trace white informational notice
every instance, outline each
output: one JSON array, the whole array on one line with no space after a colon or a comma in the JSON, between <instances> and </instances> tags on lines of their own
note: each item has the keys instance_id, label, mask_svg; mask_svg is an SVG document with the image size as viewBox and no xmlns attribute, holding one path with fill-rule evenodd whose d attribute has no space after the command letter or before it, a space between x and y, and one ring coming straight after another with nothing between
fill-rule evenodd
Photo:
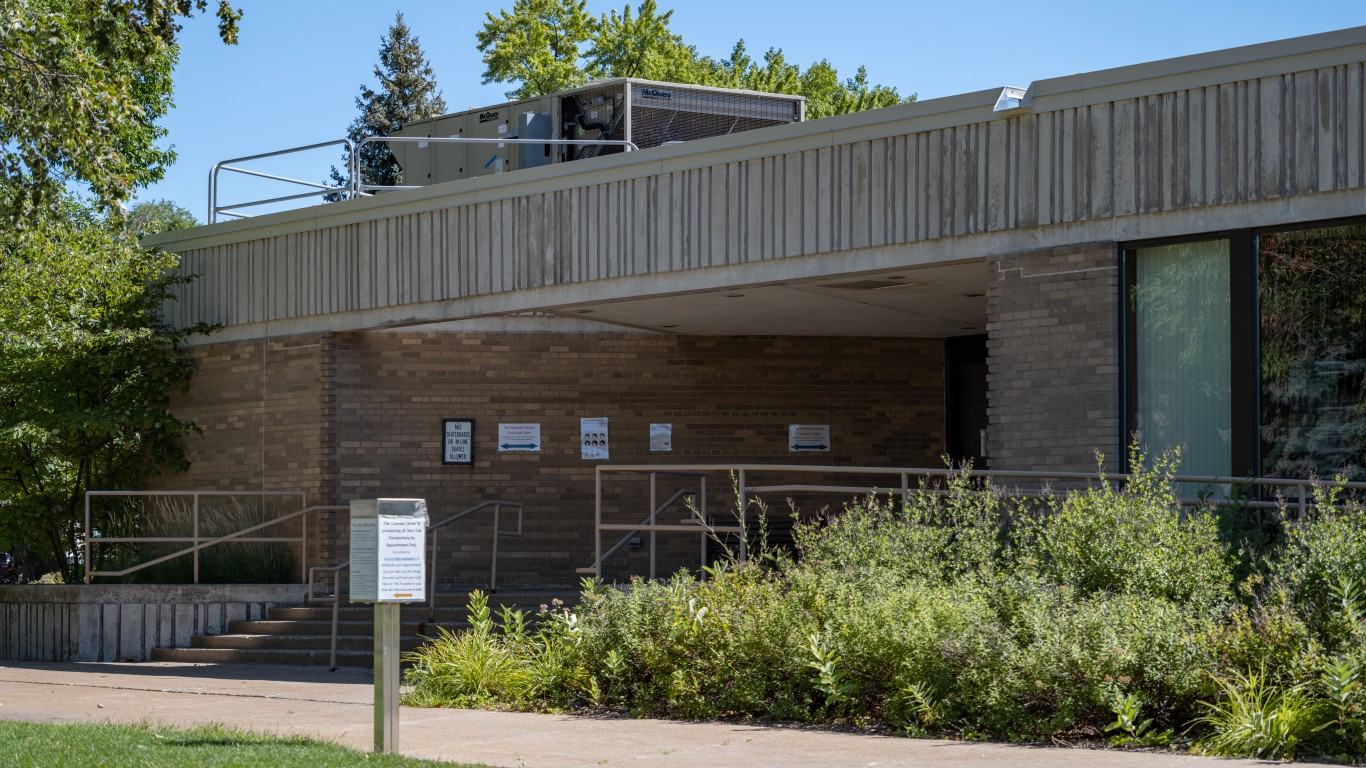
<instances>
[{"instance_id":1,"label":"white informational notice","mask_svg":"<svg viewBox=\"0 0 1366 768\"><path fill-rule=\"evenodd\" d=\"M385 602L425 601L425 537L427 522L427 516L417 517L380 514L378 518L378 565L377 588L378 601Z\"/></svg>"},{"instance_id":2,"label":"white informational notice","mask_svg":"<svg viewBox=\"0 0 1366 768\"><path fill-rule=\"evenodd\" d=\"M828 452L830 448L830 430L829 425L789 425L789 452Z\"/></svg>"},{"instance_id":3,"label":"white informational notice","mask_svg":"<svg viewBox=\"0 0 1366 768\"><path fill-rule=\"evenodd\" d=\"M585 460L609 460L608 420L605 416L596 418L581 418L581 458Z\"/></svg>"},{"instance_id":4,"label":"white informational notice","mask_svg":"<svg viewBox=\"0 0 1366 768\"><path fill-rule=\"evenodd\" d=\"M426 535L428 520L425 499L368 499L351 501L350 530L350 602L390 603L425 601Z\"/></svg>"},{"instance_id":5,"label":"white informational notice","mask_svg":"<svg viewBox=\"0 0 1366 768\"><path fill-rule=\"evenodd\" d=\"M653 423L649 425L650 449L653 452L672 452L672 424L666 423Z\"/></svg>"},{"instance_id":6,"label":"white informational notice","mask_svg":"<svg viewBox=\"0 0 1366 768\"><path fill-rule=\"evenodd\" d=\"M376 598L377 556L377 520L373 515L366 517L357 517L353 515L350 522L350 598L352 602L374 602Z\"/></svg>"},{"instance_id":7,"label":"white informational notice","mask_svg":"<svg viewBox=\"0 0 1366 768\"><path fill-rule=\"evenodd\" d=\"M540 452L542 447L541 438L541 425L537 423L500 423L498 429L498 449L499 453L510 452Z\"/></svg>"}]
</instances>

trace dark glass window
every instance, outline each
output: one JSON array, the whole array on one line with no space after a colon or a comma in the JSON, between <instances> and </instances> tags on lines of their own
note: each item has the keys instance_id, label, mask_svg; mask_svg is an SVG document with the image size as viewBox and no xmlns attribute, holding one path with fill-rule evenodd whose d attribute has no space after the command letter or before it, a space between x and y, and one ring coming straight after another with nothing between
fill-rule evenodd
<instances>
[{"instance_id":1,"label":"dark glass window","mask_svg":"<svg viewBox=\"0 0 1366 768\"><path fill-rule=\"evenodd\" d=\"M1260 235L1258 239L1261 386L1260 400L1261 471L1264 476L1299 477L1331 477L1342 471L1353 481L1366 478L1366 224L1352 225Z\"/></svg>"}]
</instances>

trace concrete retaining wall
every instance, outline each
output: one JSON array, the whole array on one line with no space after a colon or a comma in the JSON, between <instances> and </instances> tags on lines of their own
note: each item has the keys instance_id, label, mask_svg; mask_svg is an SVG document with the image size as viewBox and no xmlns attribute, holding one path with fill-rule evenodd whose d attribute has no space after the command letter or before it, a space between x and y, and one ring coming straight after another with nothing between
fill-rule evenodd
<instances>
[{"instance_id":1,"label":"concrete retaining wall","mask_svg":"<svg viewBox=\"0 0 1366 768\"><path fill-rule=\"evenodd\" d=\"M224 633L230 621L263 618L271 606L304 603L304 585L29 585L0 587L0 659L39 661L145 661L156 647L188 647L192 635Z\"/></svg>"}]
</instances>

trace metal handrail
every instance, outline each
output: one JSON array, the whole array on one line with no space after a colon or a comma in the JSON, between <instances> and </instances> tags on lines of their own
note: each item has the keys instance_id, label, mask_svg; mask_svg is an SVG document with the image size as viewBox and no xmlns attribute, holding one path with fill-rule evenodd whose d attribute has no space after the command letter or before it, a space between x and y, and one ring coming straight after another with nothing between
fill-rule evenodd
<instances>
[{"instance_id":1,"label":"metal handrail","mask_svg":"<svg viewBox=\"0 0 1366 768\"><path fill-rule=\"evenodd\" d=\"M432 568L428 590L428 621L435 621L435 600L437 545L438 540L433 532L480 510L494 506L494 532L491 561L490 592L495 591L498 554L498 537L502 535L520 537L523 533L523 503L503 500L489 500L477 504L434 524L429 524L425 533L431 535ZM333 607L331 622L330 655L329 668L335 672L339 616L340 592L340 571L350 568L350 560L333 566L315 566L307 571L306 603L331 603ZM334 573L333 592L330 597L317 597L314 592L315 574ZM518 512L516 531L500 531L500 520L501 510L504 506L516 508ZM340 507L336 509L349 509L349 507Z\"/></svg>"},{"instance_id":2,"label":"metal handrail","mask_svg":"<svg viewBox=\"0 0 1366 768\"><path fill-rule=\"evenodd\" d=\"M849 494L888 493L909 499L913 489L911 478L946 478L959 474L962 470L947 468L901 468L825 465L741 464L651 464L647 465L600 465L596 467L595 488L595 563L577 571L601 577L602 560L620 547L615 547L606 554L602 552L602 532L624 530L636 533L647 530L652 536L657 532L693 531L695 526L659 525L652 515L639 525L603 523L603 478L610 473L650 475L652 505L656 475L661 474L690 474L706 476L715 473L727 473L735 477L738 525L731 528L711 527L716 532L740 532L739 557L745 559L745 519L751 496L766 492L820 492ZM1250 486L1274 488L1284 497L1284 491L1294 489L1295 503L1300 514L1306 513L1311 490L1321 481L1292 478L1262 478L1209 475L1171 475L1170 483L1203 486ZM1007 470L984 470L975 473L989 481L1012 480L1031 481L1046 488L1055 482L1076 481L1091 484L1110 481L1127 482L1135 476L1128 473L1119 473ZM782 473L790 475L848 475L878 476L895 480L893 485L852 485L841 483L809 483L751 484L750 479L756 473ZM1241 506L1258 509L1280 508L1284 501L1237 500ZM1349 481L1334 485L1353 491L1366 491L1366 482ZM1025 491L1017 488L1010 496L1035 497L1045 495L1047 491ZM1206 503L1200 499L1180 499L1183 506ZM651 578L655 574L651 561Z\"/></svg>"},{"instance_id":3,"label":"metal handrail","mask_svg":"<svg viewBox=\"0 0 1366 768\"><path fill-rule=\"evenodd\" d=\"M369 136L356 142L355 149L351 154L350 172L354 192L363 195L371 191L414 189L422 188L420 185L370 185L360 181L358 152L365 144L382 142L387 143L399 142L414 143L471 143L528 144L559 146L621 146L626 152L639 151L639 147L633 142L622 140L557 139L478 137L451 136L445 137Z\"/></svg>"},{"instance_id":4,"label":"metal handrail","mask_svg":"<svg viewBox=\"0 0 1366 768\"><path fill-rule=\"evenodd\" d=\"M597 473L595 488L596 497L594 534L595 544L595 561L589 566L576 569L576 573L602 578L603 562L614 554L634 535L647 530L650 536L649 578L655 578L657 571L657 532L699 533L701 541L701 566L707 566L707 538L718 534L743 533L743 526L719 526L709 523L707 511L707 473L683 468L654 466L650 470L650 512L640 525L604 523L602 519L602 473ZM663 504L657 504L658 475L699 478L700 493L689 489L679 490ZM687 523L659 525L657 516L684 497L695 494L700 501L699 507L690 509L691 518ZM604 553L602 547L602 535L603 531L625 531L624 536Z\"/></svg>"},{"instance_id":5,"label":"metal handrail","mask_svg":"<svg viewBox=\"0 0 1366 768\"><path fill-rule=\"evenodd\" d=\"M120 577L186 555L193 555L192 577L194 585L199 583L199 551L230 540L246 542L290 542L301 544L301 573L307 575L307 519L302 521L300 537L245 537L250 533L293 519L315 509L307 507L307 493L295 491L119 491L95 490L85 492L85 536L82 544L85 575L84 582L89 584L95 576ZM105 537L92 535L93 525L91 503L93 497L191 497L192 533L187 537ZM218 497L259 497L298 496L301 509L278 518L244 528L226 535L207 539L200 536L200 498L205 496ZM113 543L191 543L192 546L119 571L92 571L92 545Z\"/></svg>"},{"instance_id":6,"label":"metal handrail","mask_svg":"<svg viewBox=\"0 0 1366 768\"><path fill-rule=\"evenodd\" d=\"M328 506L309 506L286 515L221 536L207 540L196 537L94 537L94 543L141 543L194 542L192 546L119 571L92 571L87 558L85 582L90 583L94 576L118 577L134 573L158 564L189 554L194 555L193 584L199 584L199 552L230 540L239 543L294 542L301 544L301 568L307 570L307 513L321 511L332 511L339 508ZM300 537L247 537L244 535L297 518L303 517L301 528L303 532ZM198 522L196 517L195 526L197 532ZM87 538L87 545L92 542Z\"/></svg>"},{"instance_id":7,"label":"metal handrail","mask_svg":"<svg viewBox=\"0 0 1366 768\"><path fill-rule=\"evenodd\" d=\"M345 146L351 158L355 156L355 144L349 137L280 150L224 160L215 164L209 173L208 190L208 224L216 223L219 213L240 218L246 214L234 213L235 209L324 195L341 193L348 198L355 195L354 184L351 180L344 186L335 187L273 174L232 167L228 164L273 157L338 145ZM314 187L316 191L262 200L250 201L229 206L218 206L218 175L221 170L225 170L282 182Z\"/></svg>"},{"instance_id":8,"label":"metal handrail","mask_svg":"<svg viewBox=\"0 0 1366 768\"><path fill-rule=\"evenodd\" d=\"M654 525L658 515L686 497L695 497L701 500L702 510L705 510L705 477L703 477L701 494L695 489L681 489L662 504L657 507L637 527L625 526L630 529L615 543L601 554L602 560L586 567L576 568L576 574L601 576L602 562L610 558L631 541L633 537L639 534L642 528L649 528ZM695 508L690 508L690 519L684 524L696 529L703 525L699 530L702 546L702 564L706 565L706 538L710 530L705 527L706 513ZM656 578L656 545L655 532L660 529L656 527L651 530L649 559L650 567L650 578ZM602 531L623 529L611 524L605 524L598 528Z\"/></svg>"},{"instance_id":9,"label":"metal handrail","mask_svg":"<svg viewBox=\"0 0 1366 768\"><path fill-rule=\"evenodd\" d=\"M332 596L325 598L317 598L314 593L315 574L328 572L336 574L345 569L349 569L350 561L334 566L315 566L309 569L307 580L306 602L330 602L332 607L329 667L329 671L337 671L336 659L340 596L340 576L334 576Z\"/></svg>"},{"instance_id":10,"label":"metal handrail","mask_svg":"<svg viewBox=\"0 0 1366 768\"><path fill-rule=\"evenodd\" d=\"M429 524L427 532L432 534L431 543L431 575L428 593L428 621L434 621L435 613L436 578L437 569L438 539L434 532L473 513L492 506L494 510L493 531L489 593L496 592L496 580L498 556L498 541L500 536L510 536L519 537L523 535L523 503L501 500L488 500L475 505L434 524ZM513 531L501 531L500 526L501 509L504 505L517 510L517 529Z\"/></svg>"}]
</instances>

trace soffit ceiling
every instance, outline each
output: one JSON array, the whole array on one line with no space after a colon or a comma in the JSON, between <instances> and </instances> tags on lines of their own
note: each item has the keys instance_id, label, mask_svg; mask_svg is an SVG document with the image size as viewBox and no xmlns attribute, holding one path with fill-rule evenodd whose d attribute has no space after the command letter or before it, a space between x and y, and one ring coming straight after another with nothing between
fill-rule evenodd
<instances>
[{"instance_id":1,"label":"soffit ceiling","mask_svg":"<svg viewBox=\"0 0 1366 768\"><path fill-rule=\"evenodd\" d=\"M983 262L975 262L817 279L715 291L579 305L551 310L559 315L667 333L710 336L747 335L923 337L944 337L985 333L987 267Z\"/></svg>"}]
</instances>

